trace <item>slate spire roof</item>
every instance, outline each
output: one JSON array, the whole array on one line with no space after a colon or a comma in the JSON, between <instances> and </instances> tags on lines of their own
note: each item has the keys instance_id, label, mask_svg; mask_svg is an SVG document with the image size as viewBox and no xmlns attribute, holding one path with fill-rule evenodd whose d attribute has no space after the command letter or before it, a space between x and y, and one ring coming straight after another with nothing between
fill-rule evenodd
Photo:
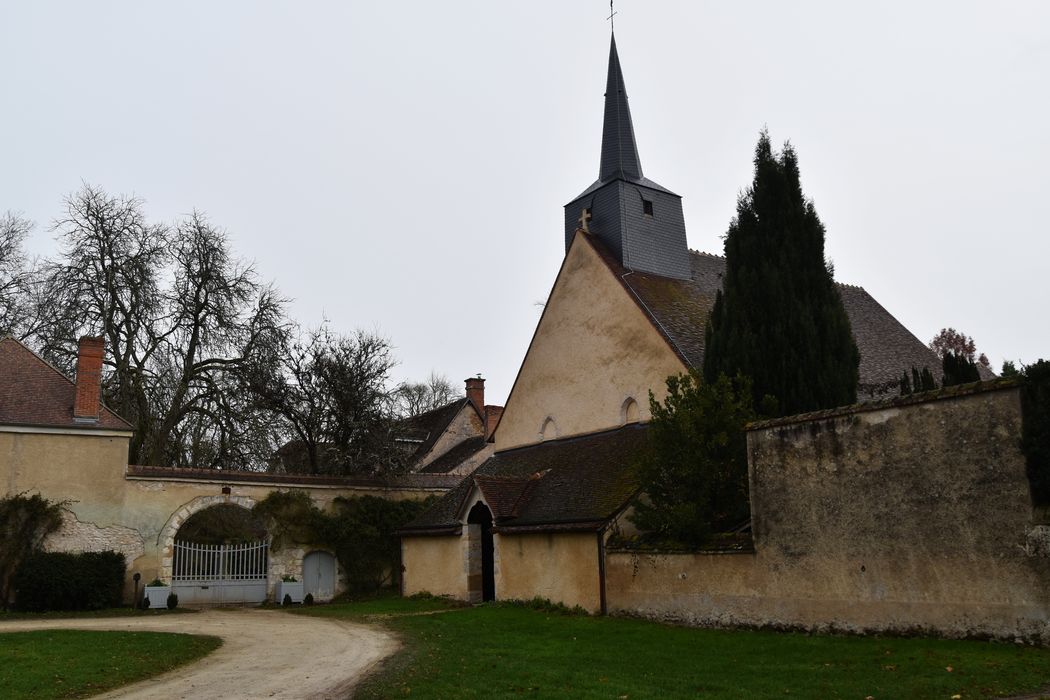
<instances>
[{"instance_id":1,"label":"slate spire roof","mask_svg":"<svg viewBox=\"0 0 1050 700\"><path fill-rule=\"evenodd\" d=\"M624 80L616 46L614 34L611 41L606 92L602 146L599 180L603 183L616 179L635 180L642 178L642 172Z\"/></svg>"},{"instance_id":2,"label":"slate spire roof","mask_svg":"<svg viewBox=\"0 0 1050 700\"><path fill-rule=\"evenodd\" d=\"M690 270L684 218L680 196L643 176L624 79L614 34L610 46L606 91L604 97L604 114L599 179L565 206L564 242L567 253L577 228L581 228L600 238L626 268L678 279L689 279Z\"/></svg>"}]
</instances>

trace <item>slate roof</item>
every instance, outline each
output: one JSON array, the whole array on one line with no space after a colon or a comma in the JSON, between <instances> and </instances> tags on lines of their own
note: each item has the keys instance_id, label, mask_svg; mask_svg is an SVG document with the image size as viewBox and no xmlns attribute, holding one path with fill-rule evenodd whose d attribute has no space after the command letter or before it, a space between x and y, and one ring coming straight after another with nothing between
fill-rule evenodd
<instances>
[{"instance_id":1,"label":"slate roof","mask_svg":"<svg viewBox=\"0 0 1050 700\"><path fill-rule=\"evenodd\" d=\"M498 453L489 459L441 500L401 530L403 535L456 532L467 500L475 487L479 488L493 512L497 531L598 530L622 509L638 490L638 484L635 472L635 461L647 435L646 424L633 424L610 431L544 442Z\"/></svg>"},{"instance_id":2,"label":"slate roof","mask_svg":"<svg viewBox=\"0 0 1050 700\"><path fill-rule=\"evenodd\" d=\"M73 407L75 396L75 383L20 342L11 338L2 338L0 342L0 424L26 426L78 429L103 429L125 431L133 430L131 425L100 403L100 413L98 422L75 422L73 416Z\"/></svg>"},{"instance_id":3,"label":"slate roof","mask_svg":"<svg viewBox=\"0 0 1050 700\"><path fill-rule=\"evenodd\" d=\"M420 469L417 473L447 473L486 447L486 438L482 435L468 438L456 445L439 457Z\"/></svg>"},{"instance_id":4,"label":"slate roof","mask_svg":"<svg viewBox=\"0 0 1050 700\"><path fill-rule=\"evenodd\" d=\"M416 440L420 441L418 446L413 453L411 460L415 461L425 456L459 413L470 400L462 398L445 405L404 420L399 431L399 439Z\"/></svg>"},{"instance_id":5,"label":"slate roof","mask_svg":"<svg viewBox=\"0 0 1050 700\"><path fill-rule=\"evenodd\" d=\"M624 79L615 40L614 34L611 39L604 110L603 130L599 177L594 183L572 201L577 200L595 191L607 183L622 180L655 190L674 195L672 191L643 176Z\"/></svg>"},{"instance_id":6,"label":"slate roof","mask_svg":"<svg viewBox=\"0 0 1050 700\"><path fill-rule=\"evenodd\" d=\"M706 321L712 310L725 270L725 258L691 250L691 280L680 280L625 269L596 237L585 236L616 276L687 366L701 369L703 362ZM934 353L908 330L861 287L837 284L861 357L858 393L860 398L870 398L895 388L902 372L927 367L939 380L942 364Z\"/></svg>"}]
</instances>

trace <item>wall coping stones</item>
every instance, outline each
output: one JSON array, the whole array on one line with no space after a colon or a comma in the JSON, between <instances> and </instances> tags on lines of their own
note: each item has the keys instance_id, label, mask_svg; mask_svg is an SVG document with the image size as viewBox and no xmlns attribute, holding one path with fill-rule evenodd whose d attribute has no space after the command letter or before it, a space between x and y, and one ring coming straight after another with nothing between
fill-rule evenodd
<instances>
[{"instance_id":1,"label":"wall coping stones","mask_svg":"<svg viewBox=\"0 0 1050 700\"><path fill-rule=\"evenodd\" d=\"M455 486L463 479L462 475L432 474L408 474L385 477L351 477L316 475L278 474L266 472L238 471L176 467L165 467L128 465L125 478L137 479L216 481L227 483L244 483L270 485L297 485L307 487L323 486L340 487L368 487L372 488L446 490Z\"/></svg>"},{"instance_id":2,"label":"wall coping stones","mask_svg":"<svg viewBox=\"0 0 1050 700\"><path fill-rule=\"evenodd\" d=\"M767 420L751 422L744 427L748 432L752 432L808 422L831 419L855 414L958 398L988 392L1019 388L1021 383L1020 379L1010 377L952 386L935 390L864 403Z\"/></svg>"}]
</instances>

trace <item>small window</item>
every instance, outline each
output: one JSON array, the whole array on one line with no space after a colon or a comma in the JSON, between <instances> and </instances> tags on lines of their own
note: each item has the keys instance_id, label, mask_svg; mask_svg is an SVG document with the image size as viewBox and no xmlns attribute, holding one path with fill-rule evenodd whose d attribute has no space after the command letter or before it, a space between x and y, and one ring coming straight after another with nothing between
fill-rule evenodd
<instances>
[{"instance_id":1,"label":"small window","mask_svg":"<svg viewBox=\"0 0 1050 700\"><path fill-rule=\"evenodd\" d=\"M628 397L621 406L621 425L640 422L639 405L633 398Z\"/></svg>"},{"instance_id":2,"label":"small window","mask_svg":"<svg viewBox=\"0 0 1050 700\"><path fill-rule=\"evenodd\" d=\"M653 202L649 200L644 199L642 200L643 206L643 212L645 216L652 217L654 213L653 206Z\"/></svg>"}]
</instances>

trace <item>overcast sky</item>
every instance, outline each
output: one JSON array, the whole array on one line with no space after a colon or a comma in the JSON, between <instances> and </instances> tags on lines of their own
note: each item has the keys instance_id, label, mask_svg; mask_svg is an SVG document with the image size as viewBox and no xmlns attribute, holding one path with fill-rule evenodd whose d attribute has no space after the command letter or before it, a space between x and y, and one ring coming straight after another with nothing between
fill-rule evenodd
<instances>
[{"instance_id":1,"label":"overcast sky","mask_svg":"<svg viewBox=\"0 0 1050 700\"><path fill-rule=\"evenodd\" d=\"M0 11L0 211L15 210L38 222L31 251L53 255L50 222L82 181L145 199L150 217L169 221L197 207L228 230L236 250L293 300L292 316L311 325L327 316L335 330L377 329L392 340L400 361L395 378L421 379L433 369L458 381L479 372L488 378L488 402L504 401L563 256L562 206L597 178L609 30L603 1L445 2L5 2ZM718 253L739 192L750 183L752 149L764 124L776 145L790 139L798 151L804 187L827 228L827 252L841 281L863 286L924 342L946 325L969 333L992 360L1050 358L1050 226L1050 2L986 2L723 2L619 0L616 31L644 172L683 197L690 248Z\"/></svg>"}]
</instances>

